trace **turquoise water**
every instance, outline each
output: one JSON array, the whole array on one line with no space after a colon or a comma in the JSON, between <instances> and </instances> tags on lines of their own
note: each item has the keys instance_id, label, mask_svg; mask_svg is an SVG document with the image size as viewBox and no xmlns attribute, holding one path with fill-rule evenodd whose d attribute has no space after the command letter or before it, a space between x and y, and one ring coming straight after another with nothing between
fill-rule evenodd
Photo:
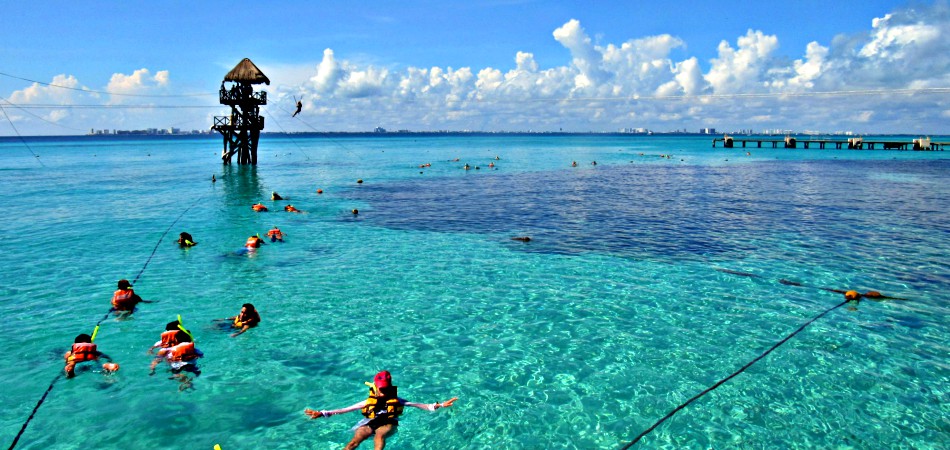
<instances>
[{"instance_id":1,"label":"turquoise water","mask_svg":"<svg viewBox=\"0 0 950 450\"><path fill-rule=\"evenodd\" d=\"M637 448L945 448L950 446L947 290L950 286L950 162L945 152L751 149L712 149L708 138L579 136L313 137L264 136L258 167L221 167L218 138L124 139L60 138L0 142L0 187L7 200L0 264L5 275L0 285L10 354L0 362L5 377L0 440L11 442L63 365L62 356L78 333L89 333L106 312L116 280L140 274L135 291L156 303L141 305L131 320L105 319L95 341L123 367L110 377L94 369L57 381L16 448L273 448L342 448L359 413L309 421L301 411L344 407L366 398L363 383L383 368L391 371L403 397L422 403L460 397L454 408L430 412L408 409L389 448L618 449L681 403L730 374L811 318L844 300L839 293L778 283L780 279L835 289L875 290L910 301L870 303L833 311L741 375L690 405L644 438ZM149 377L147 349L179 313L205 355L193 390L181 391L166 371ZM213 326L212 319L234 315L248 301L260 309L263 325L233 339ZM268 244L251 256L235 254L248 236L276 225L286 232L286 243ZM183 251L173 243L179 231L190 231L200 245ZM273 211L254 214L249 206L261 200ZM306 214L279 211L288 202ZM754 277L723 273L716 268L751 273ZM270 202L271 190L290 199ZM512 241L512 236L532 236L531 243Z\"/></svg>"}]
</instances>

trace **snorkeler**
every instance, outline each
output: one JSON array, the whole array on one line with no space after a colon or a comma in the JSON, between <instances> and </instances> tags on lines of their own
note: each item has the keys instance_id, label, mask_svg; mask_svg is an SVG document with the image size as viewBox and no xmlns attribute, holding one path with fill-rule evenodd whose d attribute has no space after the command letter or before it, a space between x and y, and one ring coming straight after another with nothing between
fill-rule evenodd
<instances>
[{"instance_id":1,"label":"snorkeler","mask_svg":"<svg viewBox=\"0 0 950 450\"><path fill-rule=\"evenodd\" d=\"M398 426L398 418L402 413L405 406L409 406L430 411L434 411L440 408L451 407L458 398L454 397L446 401L428 404L413 403L397 396L397 387L392 385L391 374L387 371L380 371L374 378L374 383L364 383L370 387L368 399L347 407L335 410L323 410L319 411L308 408L303 412L313 419L360 410L365 417L357 424L352 440L346 445L345 450L355 449L365 440L372 436L374 437L374 448L381 449L385 447L385 439L395 433Z\"/></svg>"},{"instance_id":2,"label":"snorkeler","mask_svg":"<svg viewBox=\"0 0 950 450\"><path fill-rule=\"evenodd\" d=\"M114 311L121 313L126 313L131 314L138 303L151 303L150 301L146 301L136 294L128 280L124 279L118 280L117 289L114 293L111 302Z\"/></svg>"},{"instance_id":3,"label":"snorkeler","mask_svg":"<svg viewBox=\"0 0 950 450\"><path fill-rule=\"evenodd\" d=\"M154 349L159 348L168 348L173 347L181 343L178 339L178 331L184 331L188 333L181 325L181 321L178 320L172 321L166 324L165 330L161 335L159 340L149 348L147 354L152 354Z\"/></svg>"},{"instance_id":4,"label":"snorkeler","mask_svg":"<svg viewBox=\"0 0 950 450\"><path fill-rule=\"evenodd\" d=\"M299 213L301 213L304 212L296 208L292 205L286 205L284 208L285 211L290 212Z\"/></svg>"},{"instance_id":5,"label":"snorkeler","mask_svg":"<svg viewBox=\"0 0 950 450\"><path fill-rule=\"evenodd\" d=\"M200 370L197 365L197 359L203 357L203 352L196 348L190 335L183 330L179 330L176 334L175 339L180 343L171 347L160 349L150 365L150 370L149 375L154 375L156 366L163 360L167 362L173 375L171 378L179 380L182 384L178 387L180 391L191 387L191 379L182 372L188 372L192 373L196 376L200 375Z\"/></svg>"},{"instance_id":6,"label":"snorkeler","mask_svg":"<svg viewBox=\"0 0 950 450\"><path fill-rule=\"evenodd\" d=\"M74 339L74 343L69 351L65 353L64 358L66 362L64 369L67 378L71 378L75 376L75 368L78 363L90 361L98 361L99 357L107 359L111 363L113 362L110 356L98 351L96 344L92 343L92 337L87 334L80 334ZM108 370L117 370L119 366L115 364L110 364L103 367Z\"/></svg>"},{"instance_id":7,"label":"snorkeler","mask_svg":"<svg viewBox=\"0 0 950 450\"><path fill-rule=\"evenodd\" d=\"M185 248L197 245L193 238L189 233L185 232L180 232L179 238L177 242L180 247Z\"/></svg>"},{"instance_id":8,"label":"snorkeler","mask_svg":"<svg viewBox=\"0 0 950 450\"><path fill-rule=\"evenodd\" d=\"M264 243L262 239L257 235L251 235L247 240L244 247L249 250L254 249L261 247Z\"/></svg>"},{"instance_id":9,"label":"snorkeler","mask_svg":"<svg viewBox=\"0 0 950 450\"><path fill-rule=\"evenodd\" d=\"M275 242L278 241L283 242L283 238L284 234L276 225L273 229L269 230L267 234L270 238L271 242Z\"/></svg>"},{"instance_id":10,"label":"snorkeler","mask_svg":"<svg viewBox=\"0 0 950 450\"><path fill-rule=\"evenodd\" d=\"M252 210L256 212L267 212L268 210L266 206L261 203L257 203L257 204L252 205Z\"/></svg>"},{"instance_id":11,"label":"snorkeler","mask_svg":"<svg viewBox=\"0 0 950 450\"><path fill-rule=\"evenodd\" d=\"M231 327L240 330L230 335L230 337L234 337L245 332L249 329L256 326L260 323L261 319L253 304L244 303L239 314L235 316L222 319L214 319L219 322L226 321L232 321Z\"/></svg>"}]
</instances>

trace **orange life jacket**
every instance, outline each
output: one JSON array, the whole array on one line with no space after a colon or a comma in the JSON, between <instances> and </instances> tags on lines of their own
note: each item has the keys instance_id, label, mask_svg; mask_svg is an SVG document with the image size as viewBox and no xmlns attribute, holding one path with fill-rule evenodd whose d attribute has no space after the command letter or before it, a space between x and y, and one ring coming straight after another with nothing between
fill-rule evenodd
<instances>
[{"instance_id":1,"label":"orange life jacket","mask_svg":"<svg viewBox=\"0 0 950 450\"><path fill-rule=\"evenodd\" d=\"M162 333L161 336L161 346L164 348L172 347L178 344L177 338L177 334L178 330L170 330Z\"/></svg>"},{"instance_id":2,"label":"orange life jacket","mask_svg":"<svg viewBox=\"0 0 950 450\"><path fill-rule=\"evenodd\" d=\"M267 211L267 207L262 204L256 204L252 206L252 208L253 210L258 212Z\"/></svg>"},{"instance_id":3,"label":"orange life jacket","mask_svg":"<svg viewBox=\"0 0 950 450\"><path fill-rule=\"evenodd\" d=\"M278 229L274 229L270 230L267 234L268 236L272 236L278 239L282 239L282 232Z\"/></svg>"},{"instance_id":4,"label":"orange life jacket","mask_svg":"<svg viewBox=\"0 0 950 450\"><path fill-rule=\"evenodd\" d=\"M134 300L135 294L132 289L120 289L115 291L111 302L113 307L120 310L128 310L134 308L136 303Z\"/></svg>"},{"instance_id":5,"label":"orange life jacket","mask_svg":"<svg viewBox=\"0 0 950 450\"><path fill-rule=\"evenodd\" d=\"M256 237L257 236L251 236L246 242L245 247L250 248L257 248L261 246L261 239Z\"/></svg>"},{"instance_id":6,"label":"orange life jacket","mask_svg":"<svg viewBox=\"0 0 950 450\"><path fill-rule=\"evenodd\" d=\"M193 342L184 342L168 349L171 353L168 359L172 361L190 361L198 358Z\"/></svg>"},{"instance_id":7,"label":"orange life jacket","mask_svg":"<svg viewBox=\"0 0 950 450\"><path fill-rule=\"evenodd\" d=\"M73 343L71 350L71 360L75 362L93 361L98 358L97 346L92 343Z\"/></svg>"}]
</instances>

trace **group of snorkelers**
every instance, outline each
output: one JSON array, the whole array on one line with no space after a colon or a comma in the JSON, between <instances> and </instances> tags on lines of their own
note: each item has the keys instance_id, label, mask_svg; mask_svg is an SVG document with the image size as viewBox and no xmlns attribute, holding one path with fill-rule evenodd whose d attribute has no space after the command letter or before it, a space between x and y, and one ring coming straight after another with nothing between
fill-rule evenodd
<instances>
[{"instance_id":1,"label":"group of snorkelers","mask_svg":"<svg viewBox=\"0 0 950 450\"><path fill-rule=\"evenodd\" d=\"M346 449L353 449L372 436L375 448L383 448L387 437L395 433L405 406L431 411L453 406L457 396L443 402L427 403L415 403L398 396L397 387L393 385L390 372L384 370L377 374L372 383L365 383L369 388L367 399L347 407L334 410L314 410L307 407L303 412L312 419L331 416L359 410L364 417L355 427L352 440L346 445ZM191 373L195 378L202 373L196 362L205 355L196 347L193 335L183 326L180 315L176 320L167 323L159 339L148 349L147 354L155 355L149 366L149 375L155 375L158 364L165 363L173 376L169 378L179 380L179 391L193 388ZM75 376L77 364L88 362L109 361L101 366L104 373L116 372L120 367L107 355L99 351L94 339L98 330L98 325L92 335L80 334L65 357L66 361L65 371L68 379ZM232 330L230 337L235 337L257 326L262 319L253 304L245 303L239 313L235 316L213 320L223 329ZM152 303L136 294L129 280L123 279L118 282L118 288L113 294L111 311L123 316L131 316L139 303ZM182 231L177 242L180 247L187 248L198 245L191 234ZM282 242L285 233L275 226L266 233L271 242ZM258 234L248 238L245 247L249 250L258 248L265 243ZM266 211L266 206L259 204L254 206L254 210ZM285 210L292 212L302 212L288 204ZM282 199L275 191L271 197L277 200Z\"/></svg>"},{"instance_id":2,"label":"group of snorkelers","mask_svg":"<svg viewBox=\"0 0 950 450\"><path fill-rule=\"evenodd\" d=\"M168 323L159 340L146 353L151 354L158 348L157 354L150 367L150 374L154 374L156 366L163 361L167 362L175 378L182 382L181 390L191 386L189 378L181 372L189 372L199 376L200 370L197 366L197 359L203 356L202 352L196 348L191 333L183 327L179 316L178 320ZM109 361L102 366L104 372L109 373L117 371L119 366L111 357L99 351L94 341L99 328L98 324L92 335L80 334L75 338L72 347L64 354L65 364L64 371L67 378L75 377L77 365L84 362L98 362L101 358ZM130 282L124 278L117 282L117 290L113 293L110 311L121 317L128 317L134 312L138 303L152 303L136 294ZM214 322L227 322L226 328L236 330L231 337L242 334L260 323L260 315L252 304L246 302L237 315L222 319L215 319Z\"/></svg>"}]
</instances>

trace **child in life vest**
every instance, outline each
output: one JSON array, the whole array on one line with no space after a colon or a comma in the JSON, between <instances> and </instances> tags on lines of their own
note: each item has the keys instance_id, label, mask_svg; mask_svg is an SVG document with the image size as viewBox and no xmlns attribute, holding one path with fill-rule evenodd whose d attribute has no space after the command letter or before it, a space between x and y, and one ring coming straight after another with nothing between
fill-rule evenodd
<instances>
[{"instance_id":1,"label":"child in life vest","mask_svg":"<svg viewBox=\"0 0 950 450\"><path fill-rule=\"evenodd\" d=\"M111 363L112 359L107 355L98 351L96 344L92 343L92 339L90 335L86 334L80 334L74 339L74 343L69 351L65 353L64 358L66 362L64 369L67 378L71 378L75 376L75 368L78 363L93 361L98 361L99 358L105 358Z\"/></svg>"},{"instance_id":2,"label":"child in life vest","mask_svg":"<svg viewBox=\"0 0 950 450\"><path fill-rule=\"evenodd\" d=\"M365 440L373 435L375 448L383 448L387 437L393 434L398 426L398 418L402 413L405 406L409 406L429 411L452 406L458 397L452 398L446 401L428 404L410 402L397 396L397 387L392 384L390 371L380 371L374 378L374 383L364 383L370 387L368 399L347 407L335 410L323 410L319 411L308 408L303 412L313 419L360 410L365 418L359 422L355 428L354 436L345 448L349 450L356 448Z\"/></svg>"},{"instance_id":3,"label":"child in life vest","mask_svg":"<svg viewBox=\"0 0 950 450\"><path fill-rule=\"evenodd\" d=\"M149 301L145 301L135 293L129 281L125 279L120 279L117 284L117 289L114 293L111 301L112 309L119 314L124 314L129 315L134 312L135 308L138 303L152 303Z\"/></svg>"}]
</instances>

